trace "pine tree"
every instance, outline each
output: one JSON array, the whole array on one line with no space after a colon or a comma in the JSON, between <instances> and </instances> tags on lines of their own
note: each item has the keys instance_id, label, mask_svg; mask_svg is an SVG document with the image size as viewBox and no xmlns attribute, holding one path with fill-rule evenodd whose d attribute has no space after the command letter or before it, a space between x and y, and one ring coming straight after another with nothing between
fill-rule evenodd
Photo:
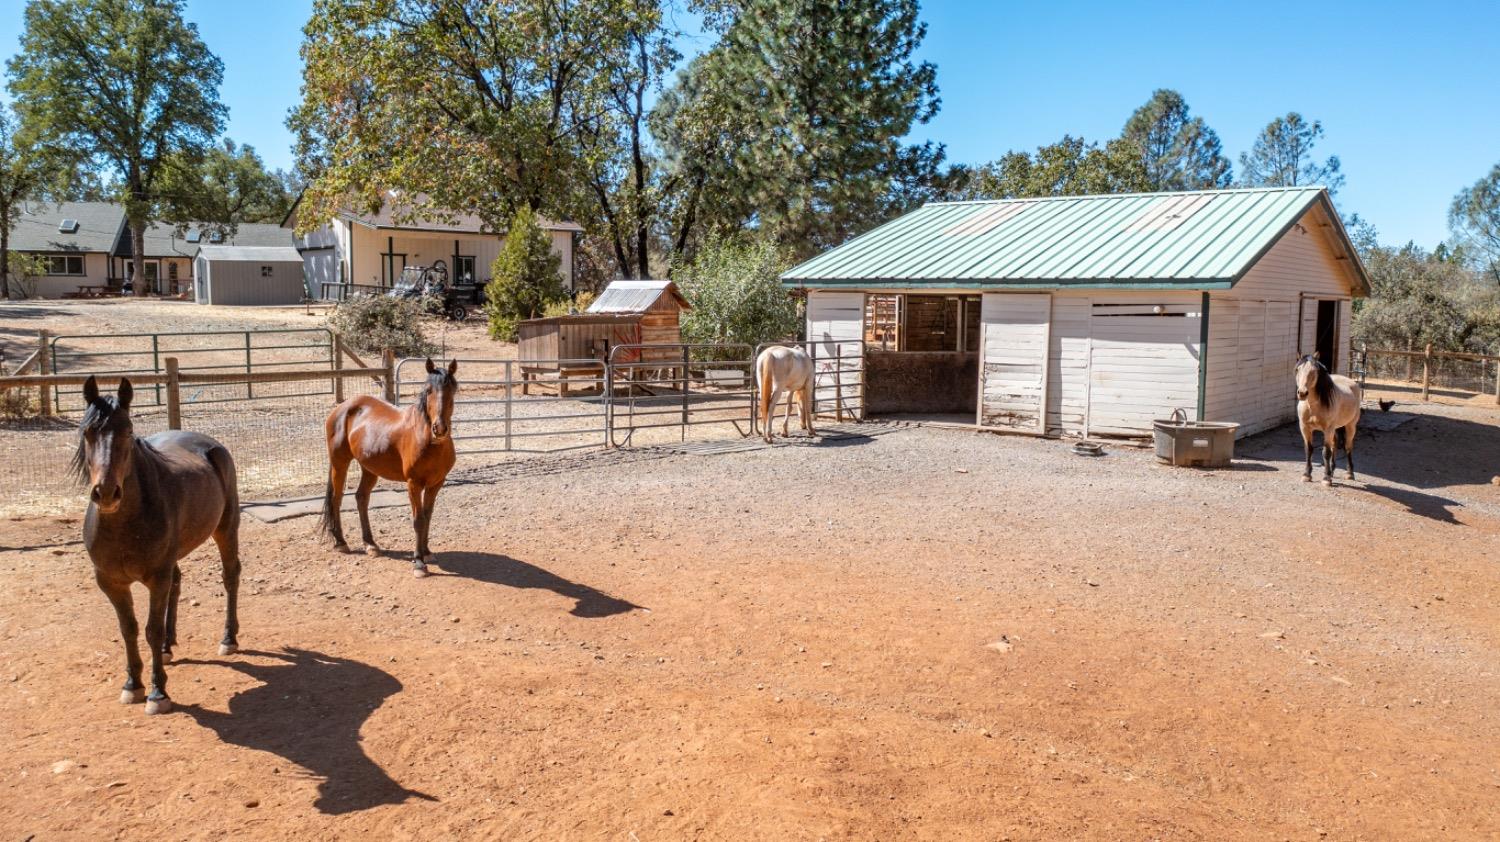
<instances>
[{"instance_id":1,"label":"pine tree","mask_svg":"<svg viewBox=\"0 0 1500 842\"><path fill-rule=\"evenodd\" d=\"M1187 103L1177 91L1159 88L1150 99L1134 112L1124 126L1122 137L1135 143L1140 149L1148 190L1157 191L1193 190L1226 187L1232 182L1230 161L1224 157L1218 135L1199 117L1191 116Z\"/></svg>"},{"instance_id":2,"label":"pine tree","mask_svg":"<svg viewBox=\"0 0 1500 842\"><path fill-rule=\"evenodd\" d=\"M566 298L567 294L561 283L559 257L552 250L547 236L540 226L535 215L528 206L522 205L513 216L502 247L492 266L492 279L486 287L485 309L488 316L491 337L504 341L514 341L517 321L541 316L549 304Z\"/></svg>"}]
</instances>

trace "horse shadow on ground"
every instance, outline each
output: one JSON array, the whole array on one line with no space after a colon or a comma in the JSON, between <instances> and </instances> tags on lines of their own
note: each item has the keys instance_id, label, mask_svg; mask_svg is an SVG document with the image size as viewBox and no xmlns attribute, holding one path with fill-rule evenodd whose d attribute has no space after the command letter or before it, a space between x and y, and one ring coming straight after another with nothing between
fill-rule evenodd
<instances>
[{"instance_id":1,"label":"horse shadow on ground","mask_svg":"<svg viewBox=\"0 0 1500 842\"><path fill-rule=\"evenodd\" d=\"M1404 506L1410 513L1448 524L1462 525L1453 512L1466 506L1461 488L1488 486L1498 471L1495 462L1475 455L1500 452L1500 426L1447 415L1423 413L1395 429L1380 431L1361 427L1355 437L1354 459L1358 486L1343 478L1347 463L1341 450L1336 458L1335 484L1355 488ZM1237 445L1237 455L1300 474L1305 463L1302 438L1296 424L1289 424L1245 439ZM1323 475L1321 435L1314 439L1313 480L1320 481Z\"/></svg>"},{"instance_id":2,"label":"horse shadow on ground","mask_svg":"<svg viewBox=\"0 0 1500 842\"><path fill-rule=\"evenodd\" d=\"M436 801L434 797L401 786L363 752L360 734L362 725L384 700L403 690L397 678L370 665L309 650L289 648L282 652L242 651L240 656L275 660L279 663L266 664L245 660L183 660L178 663L229 667L262 683L231 697L227 714L188 704L177 707L227 743L276 754L321 778L314 806L324 815L341 815L414 799Z\"/></svg>"},{"instance_id":3,"label":"horse shadow on ground","mask_svg":"<svg viewBox=\"0 0 1500 842\"><path fill-rule=\"evenodd\" d=\"M481 552L438 552L433 563L441 573L518 589L542 589L575 600L575 604L569 613L577 617L595 619L626 613L642 607L588 586L566 579L539 567L503 555Z\"/></svg>"}]
</instances>

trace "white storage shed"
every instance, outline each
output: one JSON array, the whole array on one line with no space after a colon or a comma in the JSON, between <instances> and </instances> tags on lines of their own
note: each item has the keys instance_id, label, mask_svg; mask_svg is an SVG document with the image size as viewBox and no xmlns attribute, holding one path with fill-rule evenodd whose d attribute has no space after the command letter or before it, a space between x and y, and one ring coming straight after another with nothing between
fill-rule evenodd
<instances>
[{"instance_id":1,"label":"white storage shed","mask_svg":"<svg viewBox=\"0 0 1500 842\"><path fill-rule=\"evenodd\" d=\"M201 304L236 305L278 305L297 304L309 295L305 286L303 258L294 247L202 246L194 259L195 290L197 302Z\"/></svg>"},{"instance_id":2,"label":"white storage shed","mask_svg":"<svg viewBox=\"0 0 1500 842\"><path fill-rule=\"evenodd\" d=\"M947 413L990 428L1051 435L1140 435L1177 409L1198 420L1238 422L1242 437L1295 419L1292 371L1297 357L1317 351L1335 372L1348 369L1350 302L1369 293L1368 278L1325 190L1306 186L929 204L785 272L782 283L807 294L807 338L822 342L865 341L864 384L868 412Z\"/></svg>"}]
</instances>

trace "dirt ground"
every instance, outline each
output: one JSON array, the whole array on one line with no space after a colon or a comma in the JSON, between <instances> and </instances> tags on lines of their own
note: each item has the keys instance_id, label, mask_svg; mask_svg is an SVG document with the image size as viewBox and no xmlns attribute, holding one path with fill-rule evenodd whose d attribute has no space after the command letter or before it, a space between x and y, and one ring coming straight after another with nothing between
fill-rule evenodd
<instances>
[{"instance_id":1,"label":"dirt ground","mask_svg":"<svg viewBox=\"0 0 1500 842\"><path fill-rule=\"evenodd\" d=\"M433 529L437 576L415 580L400 557L412 540L400 508L375 511L376 534L392 557L335 554L317 545L311 518L244 525L241 654L215 655L223 610L214 557L203 549L186 560L179 661L169 669L175 712L155 718L116 703L123 662L112 612L93 584L76 517L0 521L0 829L11 839L255 838L810 839L1474 839L1500 836L1500 487L1500 412L1482 407L1434 407L1394 430L1361 435L1357 480L1330 487L1300 482L1301 445L1287 428L1242 443L1235 470L1203 471L1159 467L1147 451L1121 446L1094 460L1069 455L1066 443L917 427L870 426L870 436L698 455L643 450L538 458L442 494Z\"/></svg>"}]
</instances>

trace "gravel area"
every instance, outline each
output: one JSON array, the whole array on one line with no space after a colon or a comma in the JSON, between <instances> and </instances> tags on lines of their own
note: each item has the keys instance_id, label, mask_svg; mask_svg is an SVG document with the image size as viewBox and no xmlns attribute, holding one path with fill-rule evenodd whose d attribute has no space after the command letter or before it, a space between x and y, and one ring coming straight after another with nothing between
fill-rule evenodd
<instances>
[{"instance_id":1,"label":"gravel area","mask_svg":"<svg viewBox=\"0 0 1500 842\"><path fill-rule=\"evenodd\" d=\"M75 517L0 521L0 678L10 681L0 699L0 824L20 836L138 836L166 826L240 838L443 836L526 838L1107 838L1222 839L1493 838L1499 832L1500 542L1500 412L1476 407L1417 407L1415 421L1359 439L1357 481L1302 483L1300 441L1286 428L1243 442L1234 470L1208 471L1161 467L1147 450L1118 445L1094 460L1069 454L1066 443L923 427L870 426L871 435L686 454L662 450L533 457L442 493L432 529L436 576L413 580L402 558L335 554L317 544L312 518L245 524L241 655L211 658L222 614L213 556L203 549L185 562L181 660L170 669L178 713L152 720L115 704L120 660L113 616L91 580ZM401 509L374 512L376 538L395 556L412 544Z\"/></svg>"}]
</instances>

